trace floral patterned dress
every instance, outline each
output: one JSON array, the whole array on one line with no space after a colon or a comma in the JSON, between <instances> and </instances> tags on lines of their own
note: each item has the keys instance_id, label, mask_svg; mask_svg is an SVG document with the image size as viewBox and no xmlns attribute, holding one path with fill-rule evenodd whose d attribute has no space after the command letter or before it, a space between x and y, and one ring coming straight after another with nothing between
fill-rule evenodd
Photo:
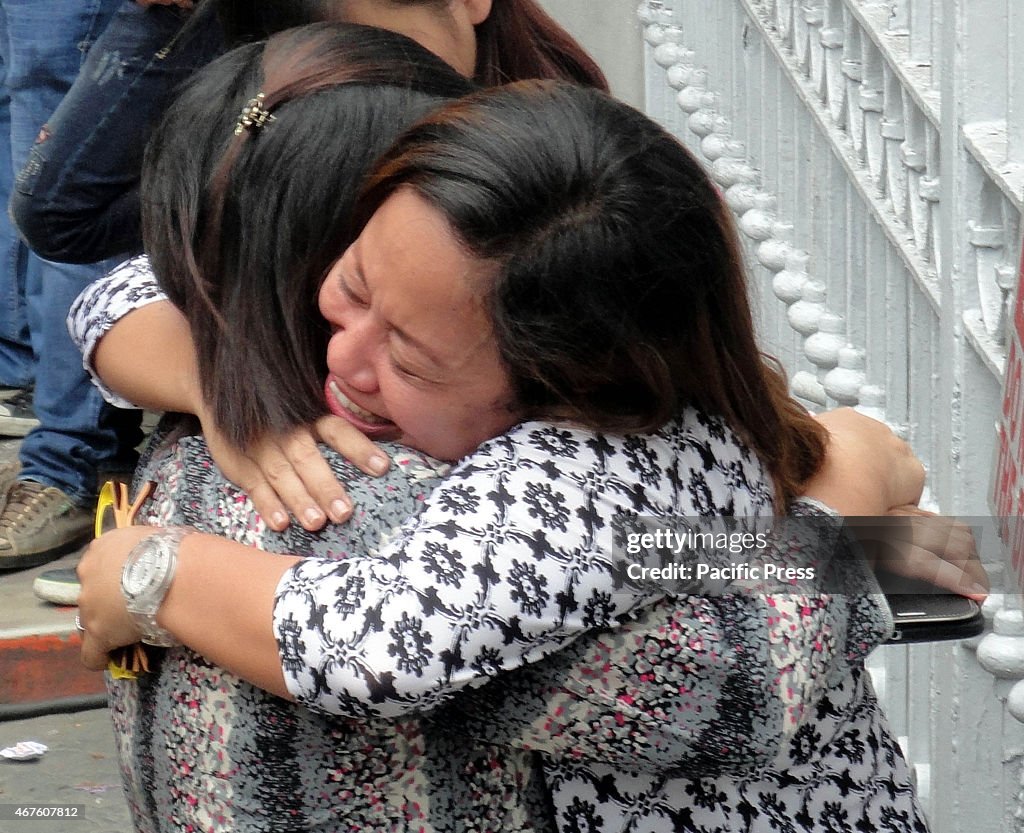
<instances>
[{"instance_id":1,"label":"floral patterned dress","mask_svg":"<svg viewBox=\"0 0 1024 833\"><path fill-rule=\"evenodd\" d=\"M150 648L154 670L134 681L108 679L109 698L122 777L135 828L140 833L211 831L222 833L277 833L363 831L427 833L434 831L555 831L537 753L490 744L412 714L400 719L342 717L318 713L262 691L184 646L162 651ZM294 524L283 534L268 530L246 497L218 472L202 438L157 432L136 477L157 484L140 520L155 525L186 525L274 552L304 552L319 558L345 558L374 551L383 534L417 510L445 467L430 458L391 445L393 468L383 479L368 478L332 453L334 470L345 479L358 511L349 523L313 536Z\"/></svg>"},{"instance_id":2,"label":"floral patterned dress","mask_svg":"<svg viewBox=\"0 0 1024 833\"><path fill-rule=\"evenodd\" d=\"M318 539L294 528L283 538L267 531L245 497L223 480L197 437L161 445L142 475L161 483L147 519L154 523L185 523L274 551L300 552L312 556L284 574L273 615L288 687L305 709L261 692L185 648L168 650L155 673L139 683L112 683L113 708L125 778L139 830L231 830L896 831L926 830L906 769L861 667L864 656L887 635L892 625L880 596L806 592L667 595L650 586L625 586L613 580L614 525L640 516L760 516L771 512L771 490L760 464L721 422L691 411L653 436L618 438L530 422L486 444L425 499L440 471L434 462L405 450L387 480L374 481L333 459L363 512L351 526ZM805 503L801 512L821 516L822 508ZM95 312L102 306L86 299L77 307Z\"/></svg>"}]
</instances>

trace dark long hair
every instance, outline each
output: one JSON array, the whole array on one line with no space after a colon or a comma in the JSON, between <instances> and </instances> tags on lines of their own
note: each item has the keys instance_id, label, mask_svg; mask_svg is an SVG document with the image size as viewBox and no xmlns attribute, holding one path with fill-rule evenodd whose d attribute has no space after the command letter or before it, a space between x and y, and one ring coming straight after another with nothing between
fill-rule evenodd
<instances>
[{"instance_id":1,"label":"dark long hair","mask_svg":"<svg viewBox=\"0 0 1024 833\"><path fill-rule=\"evenodd\" d=\"M380 29L325 23L288 30L263 43L242 46L198 72L166 114L147 151L142 182L144 241L159 282L189 321L197 351L202 391L221 429L240 447L267 431L282 431L322 416L327 333L316 306L319 285L330 264L353 240L352 209L358 186L372 163L402 129L444 99L467 93L473 86L433 54L403 36ZM235 129L244 105L258 93L274 119L261 128Z\"/></svg>"},{"instance_id":2,"label":"dark long hair","mask_svg":"<svg viewBox=\"0 0 1024 833\"><path fill-rule=\"evenodd\" d=\"M477 26L478 54L475 78L479 83L489 86L522 79L543 78L568 80L604 90L608 89L607 80L596 63L570 34L545 12L535 0L493 0L492 10L487 19ZM212 0L216 6L229 42L261 39L281 30L313 21L337 20L343 12L345 0ZM449 0L377 0L398 5L443 5Z\"/></svg>"},{"instance_id":3,"label":"dark long hair","mask_svg":"<svg viewBox=\"0 0 1024 833\"><path fill-rule=\"evenodd\" d=\"M483 86L493 86L519 80L534 79L568 80L608 92L608 82L600 68L575 39L533 0L493 0L492 12L477 28L477 64L475 78Z\"/></svg>"},{"instance_id":4,"label":"dark long hair","mask_svg":"<svg viewBox=\"0 0 1024 833\"><path fill-rule=\"evenodd\" d=\"M704 170L673 137L641 113L597 91L557 82L523 82L485 91L449 104L408 131L377 166L356 210L361 223L397 188L411 187L447 217L466 251L493 264L493 282L479 288L491 314L500 353L510 376L517 403L529 416L555 416L604 432L650 432L662 427L688 405L724 418L765 462L775 481L780 508L819 466L825 449L824 430L790 397L778 363L762 354L756 342L738 241L728 210Z\"/></svg>"}]
</instances>

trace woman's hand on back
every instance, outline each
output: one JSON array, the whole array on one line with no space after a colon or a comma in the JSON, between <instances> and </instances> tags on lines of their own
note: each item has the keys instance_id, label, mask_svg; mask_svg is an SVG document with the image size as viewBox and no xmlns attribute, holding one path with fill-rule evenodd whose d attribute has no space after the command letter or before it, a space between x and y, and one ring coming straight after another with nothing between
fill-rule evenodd
<instances>
[{"instance_id":1,"label":"woman's hand on back","mask_svg":"<svg viewBox=\"0 0 1024 833\"><path fill-rule=\"evenodd\" d=\"M974 538L970 528L953 518L942 517L916 507L924 485L924 467L907 445L882 423L843 407L817 416L830 432L830 442L825 462L819 472L805 484L804 495L821 501L844 516L859 516L848 522L848 529L859 539L874 567L907 578L920 579L980 601L988 594L989 582L978 555Z\"/></svg>"},{"instance_id":2,"label":"woman's hand on back","mask_svg":"<svg viewBox=\"0 0 1024 833\"><path fill-rule=\"evenodd\" d=\"M367 474L378 476L385 474L390 464L388 457L368 438L344 419L329 414L320 418L313 425L256 441L244 452L226 439L209 418L201 418L204 433L211 455L226 477L248 493L254 506L270 528L280 532L289 525L289 512L308 531L320 530L329 521L340 523L348 520L352 511L351 500L317 446L318 441L326 443Z\"/></svg>"},{"instance_id":3,"label":"woman's hand on back","mask_svg":"<svg viewBox=\"0 0 1024 833\"><path fill-rule=\"evenodd\" d=\"M924 467L905 442L896 436L885 424L848 408L841 408L821 414L817 418L830 432L830 440L825 460L818 472L804 484L803 494L829 506L840 514L848 516L881 516L893 507L915 504L919 501L924 485Z\"/></svg>"},{"instance_id":4,"label":"woman's hand on back","mask_svg":"<svg viewBox=\"0 0 1024 833\"><path fill-rule=\"evenodd\" d=\"M884 538L887 544L884 568L896 575L925 581L947 590L982 601L988 594L990 587L988 576L979 557L975 538L970 527L955 518L940 516L913 505L894 507L888 513Z\"/></svg>"}]
</instances>

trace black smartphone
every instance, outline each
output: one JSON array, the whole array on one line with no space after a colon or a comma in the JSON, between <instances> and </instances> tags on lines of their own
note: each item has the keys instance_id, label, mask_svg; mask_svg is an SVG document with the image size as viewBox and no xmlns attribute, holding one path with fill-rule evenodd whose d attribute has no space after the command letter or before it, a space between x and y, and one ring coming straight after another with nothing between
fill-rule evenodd
<instances>
[{"instance_id":1,"label":"black smartphone","mask_svg":"<svg viewBox=\"0 0 1024 833\"><path fill-rule=\"evenodd\" d=\"M900 578L892 582L881 581L893 616L895 631L887 642L896 644L965 639L981 634L984 629L984 619L978 602L927 582Z\"/></svg>"}]
</instances>

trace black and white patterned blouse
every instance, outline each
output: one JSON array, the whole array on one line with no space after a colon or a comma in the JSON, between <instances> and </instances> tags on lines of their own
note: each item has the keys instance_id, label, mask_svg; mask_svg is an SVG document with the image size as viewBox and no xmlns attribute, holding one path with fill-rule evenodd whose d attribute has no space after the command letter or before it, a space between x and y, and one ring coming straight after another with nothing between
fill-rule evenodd
<instances>
[{"instance_id":1,"label":"black and white patterned blouse","mask_svg":"<svg viewBox=\"0 0 1024 833\"><path fill-rule=\"evenodd\" d=\"M117 266L104 277L93 282L79 296L72 305L67 316L67 324L70 335L83 356L83 365L95 385L110 404L123 408L135 408L134 404L109 389L98 376L92 363L93 355L100 339L114 324L128 313L152 303L166 300L166 296L156 283L147 255L138 255Z\"/></svg>"},{"instance_id":2,"label":"black and white patterned blouse","mask_svg":"<svg viewBox=\"0 0 1024 833\"><path fill-rule=\"evenodd\" d=\"M559 826L565 831L780 830L925 830L907 769L858 662L888 631L887 614L877 597L742 593L658 600L656 589L622 586L613 579L614 521L638 516L754 516L770 512L770 491L761 465L719 421L690 412L655 434L643 437L610 437L538 422L526 423L487 443L455 469L429 498L423 511L374 556L333 563L309 560L292 567L279 584L274 618L288 687L300 702L335 714L400 716L444 704L458 691L489 708L444 707L455 712L453 727L547 752L545 768ZM609 628L612 642L573 649L574 639ZM496 677L478 696L465 690ZM496 713L503 716L503 729L487 728ZM545 657L544 671L530 675L531 664ZM559 676L559 657L572 667Z\"/></svg>"}]
</instances>

